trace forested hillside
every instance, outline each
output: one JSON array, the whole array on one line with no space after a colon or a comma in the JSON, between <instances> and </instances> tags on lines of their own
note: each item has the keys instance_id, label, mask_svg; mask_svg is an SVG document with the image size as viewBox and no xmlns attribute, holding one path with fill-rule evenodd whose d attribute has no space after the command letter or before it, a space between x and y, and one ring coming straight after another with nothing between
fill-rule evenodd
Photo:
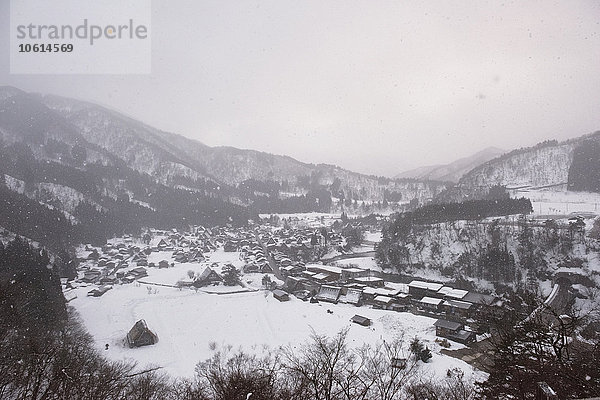
<instances>
[{"instance_id":1,"label":"forested hillside","mask_svg":"<svg viewBox=\"0 0 600 400\"><path fill-rule=\"evenodd\" d=\"M490 188L494 186L503 186L512 188L523 187L534 187L551 188L555 190L598 191L598 168L600 132L561 142L554 140L548 140L531 147L514 150L484 163L468 172L461 178L457 185L441 193L435 198L438 202L461 201L467 198L485 198Z\"/></svg>"},{"instance_id":2,"label":"forested hillside","mask_svg":"<svg viewBox=\"0 0 600 400\"><path fill-rule=\"evenodd\" d=\"M451 211L463 207L470 209L477 208L468 203L453 204L445 213L443 205L421 208L414 212L396 216L383 230L383 238L377 249L377 260L384 267L393 272L445 280L461 281L470 280L485 285L491 283L496 290L503 291L506 286L514 289L527 287L531 290L537 290L539 282L549 280L558 270L573 268L572 271L585 274L581 269L596 268L595 256L588 250L600 248L596 235L587 235L585 222L581 219L565 222L550 220L542 223L528 220L525 215L531 211L529 200L512 200L501 206L495 206L504 202L474 202L488 211L478 217Z\"/></svg>"}]
</instances>

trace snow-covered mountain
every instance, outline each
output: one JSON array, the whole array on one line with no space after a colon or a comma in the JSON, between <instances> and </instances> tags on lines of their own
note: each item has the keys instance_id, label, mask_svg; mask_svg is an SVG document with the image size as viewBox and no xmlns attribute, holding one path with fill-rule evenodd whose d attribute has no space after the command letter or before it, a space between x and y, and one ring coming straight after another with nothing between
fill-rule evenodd
<instances>
[{"instance_id":1,"label":"snow-covered mountain","mask_svg":"<svg viewBox=\"0 0 600 400\"><path fill-rule=\"evenodd\" d=\"M573 158L573 151L579 141L572 140L566 142L558 143L554 141L545 142L530 148L514 151L483 164L470 171L461 178L458 184L469 187L476 187L488 185L521 186L544 186L566 184L568 180L568 174Z\"/></svg>"},{"instance_id":2,"label":"snow-covered mountain","mask_svg":"<svg viewBox=\"0 0 600 400\"><path fill-rule=\"evenodd\" d=\"M300 162L290 157L228 147L209 147L197 141L156 129L113 110L87 102L50 95L31 94L12 87L0 87L0 183L7 205L22 201L36 215L44 214L44 208L61 211L66 219L65 224L85 225L90 223L101 231L97 236L118 232L122 226L138 227L158 224L211 223L243 222L261 212L328 211L344 199L356 204L390 201L407 203L416 199L422 203L446 189L448 183L407 179L391 179L360 174L330 165L316 165ZM97 222L108 219L111 224Z\"/></svg>"},{"instance_id":3,"label":"snow-covered mountain","mask_svg":"<svg viewBox=\"0 0 600 400\"><path fill-rule=\"evenodd\" d=\"M495 147L489 147L470 156L462 158L448 164L427 166L417 168L403 172L395 176L397 178L411 178L423 180L431 180L448 181L456 183L465 173L478 166L504 153L505 151Z\"/></svg>"},{"instance_id":4,"label":"snow-covered mountain","mask_svg":"<svg viewBox=\"0 0 600 400\"><path fill-rule=\"evenodd\" d=\"M534 146L511 151L488 161L474 168L463 175L456 186L440 194L436 199L441 202L450 201L459 201L466 198L481 197L486 195L490 187L498 185L509 188L522 188L526 187L541 188L549 188L560 191L568 190L596 192L600 190L600 138L600 132L597 132L561 142L554 140L544 141Z\"/></svg>"},{"instance_id":5,"label":"snow-covered mountain","mask_svg":"<svg viewBox=\"0 0 600 400\"><path fill-rule=\"evenodd\" d=\"M317 165L300 162L290 157L228 147L211 147L179 135L161 131L114 111L91 103L50 95L32 95L13 88L2 88L0 96L3 112L11 115L11 123L6 126L7 119L0 117L0 127L4 141L11 142L22 140L24 131L31 140L55 139L72 146L76 144L83 145L88 151L86 162L111 163L117 159L136 171L154 176L166 185L177 181L202 179L234 188L246 180L253 180L284 183L285 191L300 195L317 186L329 189L336 198L342 192L346 198L369 201L382 201L386 192L392 192L408 202L415 198L421 201L434 196L447 186L442 182L423 182L412 179L390 179L371 176L353 172L331 165ZM33 131L19 123L34 119L37 125Z\"/></svg>"}]
</instances>

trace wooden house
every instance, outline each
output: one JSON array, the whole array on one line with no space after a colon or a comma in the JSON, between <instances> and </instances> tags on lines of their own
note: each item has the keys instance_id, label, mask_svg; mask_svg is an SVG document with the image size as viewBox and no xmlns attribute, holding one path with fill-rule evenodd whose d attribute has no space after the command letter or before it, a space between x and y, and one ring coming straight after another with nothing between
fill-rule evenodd
<instances>
[{"instance_id":1,"label":"wooden house","mask_svg":"<svg viewBox=\"0 0 600 400\"><path fill-rule=\"evenodd\" d=\"M386 296L383 296L379 295L381 296L376 296L373 300L374 309L375 308L384 309L386 310L390 308L394 301L394 299L390 297Z\"/></svg>"},{"instance_id":2,"label":"wooden house","mask_svg":"<svg viewBox=\"0 0 600 400\"><path fill-rule=\"evenodd\" d=\"M444 300L439 298L429 297L423 297L422 299L417 301L417 303L418 307L427 311L433 312L437 312L441 311L441 304L442 304Z\"/></svg>"},{"instance_id":3,"label":"wooden house","mask_svg":"<svg viewBox=\"0 0 600 400\"><path fill-rule=\"evenodd\" d=\"M154 344L158 342L158 336L147 327L146 321L142 319L137 321L128 333L126 337L126 341L129 347L139 347Z\"/></svg>"},{"instance_id":4,"label":"wooden house","mask_svg":"<svg viewBox=\"0 0 600 400\"><path fill-rule=\"evenodd\" d=\"M340 287L325 285L321 285L319 291L315 297L319 301L324 301L328 302L337 303L341 292L341 288Z\"/></svg>"},{"instance_id":5,"label":"wooden house","mask_svg":"<svg viewBox=\"0 0 600 400\"><path fill-rule=\"evenodd\" d=\"M132 269L131 269L128 274L133 276L137 279L144 277L148 275L146 269L142 267L137 267Z\"/></svg>"},{"instance_id":6,"label":"wooden house","mask_svg":"<svg viewBox=\"0 0 600 400\"><path fill-rule=\"evenodd\" d=\"M350 268L345 268L341 270L341 280L346 281L348 281L356 278L368 276L369 275L369 271L363 269L357 268L352 268L354 267Z\"/></svg>"},{"instance_id":7,"label":"wooden house","mask_svg":"<svg viewBox=\"0 0 600 400\"><path fill-rule=\"evenodd\" d=\"M211 268L207 266L203 271L194 281L193 285L196 287L201 287L220 282L223 280L222 277Z\"/></svg>"},{"instance_id":8,"label":"wooden house","mask_svg":"<svg viewBox=\"0 0 600 400\"><path fill-rule=\"evenodd\" d=\"M84 282L88 283L92 283L99 279L101 275L101 271L96 270L85 271L84 275L81 280Z\"/></svg>"},{"instance_id":9,"label":"wooden house","mask_svg":"<svg viewBox=\"0 0 600 400\"><path fill-rule=\"evenodd\" d=\"M414 280L408 284L409 293L412 297L416 299L420 299L424 297L433 297L437 296L437 292L444 286L440 283L427 282L423 281Z\"/></svg>"},{"instance_id":10,"label":"wooden house","mask_svg":"<svg viewBox=\"0 0 600 400\"><path fill-rule=\"evenodd\" d=\"M99 282L103 285L110 284L114 284L118 283L118 279L117 276L113 275L108 275L101 278L100 278Z\"/></svg>"},{"instance_id":11,"label":"wooden house","mask_svg":"<svg viewBox=\"0 0 600 400\"><path fill-rule=\"evenodd\" d=\"M341 303L352 304L359 307L362 303L362 290L353 288L343 288L342 291L343 294L340 296L338 301Z\"/></svg>"},{"instance_id":12,"label":"wooden house","mask_svg":"<svg viewBox=\"0 0 600 400\"><path fill-rule=\"evenodd\" d=\"M474 332L464 330L464 325L460 323L452 321L448 321L443 319L439 319L433 324L436 328L436 336L443 337L463 344L467 344L472 343L476 341L476 336Z\"/></svg>"},{"instance_id":13,"label":"wooden house","mask_svg":"<svg viewBox=\"0 0 600 400\"><path fill-rule=\"evenodd\" d=\"M462 318L469 318L471 315L471 310L475 308L472 303L467 302L463 301L450 299L445 299L442 304L442 310L446 312L446 314Z\"/></svg>"},{"instance_id":14,"label":"wooden house","mask_svg":"<svg viewBox=\"0 0 600 400\"><path fill-rule=\"evenodd\" d=\"M336 281L337 280L336 275L332 274L328 272L320 272L322 273L317 273L310 278L317 282L322 284Z\"/></svg>"},{"instance_id":15,"label":"wooden house","mask_svg":"<svg viewBox=\"0 0 600 400\"><path fill-rule=\"evenodd\" d=\"M385 283L383 279L378 277L370 276L364 276L362 277L358 277L353 279L354 282L376 288L379 287L383 287Z\"/></svg>"}]
</instances>

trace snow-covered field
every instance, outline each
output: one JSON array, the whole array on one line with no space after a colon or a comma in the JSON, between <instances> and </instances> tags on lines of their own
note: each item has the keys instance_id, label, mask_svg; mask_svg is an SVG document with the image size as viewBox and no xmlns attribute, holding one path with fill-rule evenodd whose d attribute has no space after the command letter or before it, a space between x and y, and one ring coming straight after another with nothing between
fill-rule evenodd
<instances>
[{"instance_id":1,"label":"snow-covered field","mask_svg":"<svg viewBox=\"0 0 600 400\"><path fill-rule=\"evenodd\" d=\"M435 342L434 319L410 314L328 303L311 304L292 297L290 301L282 303L272 297L272 293L260 290L262 274L248 274L243 277L247 292L210 294L202 291L136 283L116 286L99 298L85 296L90 287L79 287L73 291L78 296L69 303L76 308L100 349L109 343L109 350L102 350L111 359L136 361L141 365L159 365L174 376L189 376L193 374L196 363L211 357L214 352L228 348L260 353L269 348L306 343L313 329L316 333L332 336L344 328L350 327L348 339L351 346L357 347L365 343L374 344L378 341L389 340L404 335L406 344L417 335L433 350L434 357L427 367L428 371L443 376L448 368L460 367L475 379L483 379L483 373L474 371L469 365L459 360L439 354L439 347ZM145 319L150 327L160 338L156 345L133 349L127 347L122 343L126 333L138 319ZM148 269L149 275L140 281L171 285L185 277L188 270L200 270L203 265L182 263L167 269ZM234 262L237 253L217 252L212 254L210 262ZM350 318L356 313L373 319L373 325L367 328L351 323ZM217 286L219 289L235 291L245 288ZM155 253L152 257L169 259L167 254ZM452 348L463 347L454 343Z\"/></svg>"},{"instance_id":2,"label":"snow-covered field","mask_svg":"<svg viewBox=\"0 0 600 400\"><path fill-rule=\"evenodd\" d=\"M439 347L435 342L434 319L410 314L356 307L348 305L312 304L293 298L288 302L279 302L267 291L217 295L163 287L157 288L157 292L149 294L144 284L116 286L100 298L85 297L86 288L78 288L78 297L70 303L78 310L87 328L95 339L100 350L108 343L110 348L104 351L105 355L116 360L135 360L141 365L160 365L173 376L189 376L193 374L196 363L229 346L249 352L260 353L266 349L289 345L296 346L307 341L313 329L317 333L332 336L345 327L349 327L348 339L351 346L357 347L365 343L373 343L404 335L406 344L417 335L433 350L434 356L426 369L444 377L448 368L460 367L476 379L483 379L483 373L475 371L465 362L439 354ZM159 337L159 342L155 345L132 349L124 346L123 339L136 320L144 318L149 326ZM373 323L372 327L364 327L349 322L355 313L371 318ZM463 347L453 343L452 348Z\"/></svg>"},{"instance_id":3,"label":"snow-covered field","mask_svg":"<svg viewBox=\"0 0 600 400\"><path fill-rule=\"evenodd\" d=\"M252 353L260 353L283 346L295 347L308 341L312 332L333 336L345 328L349 328L348 339L351 348L404 337L406 348L412 338L419 337L434 353L433 359L422 369L428 374L444 377L448 368L462 368L470 379L485 380L485 373L475 370L463 361L441 354L439 345L435 341L434 319L415 315L348 305L323 303L313 304L299 300L292 296L289 302L280 302L261 286L263 274L243 274L241 286L228 287L223 285L202 287L198 290L175 287L178 281L189 281L189 270L199 275L208 265L219 273L225 264L232 264L239 268L243 265L238 252L224 252L222 248L205 255L207 259L200 263L176 263L170 268L147 268L148 275L131 284L116 285L101 297L88 297L87 292L93 287L84 285L73 290L69 296L77 295L70 303L80 314L86 327L93 336L98 347L110 359L136 361L140 367L157 365L173 376L192 376L197 363L207 359L220 350L241 350ZM159 342L155 345L132 349L124 345L124 337L138 319L145 319L148 325L159 337ZM378 269L372 256L339 261L340 264L356 264L363 268ZM152 252L147 261L157 264L162 260L172 261L172 251ZM350 320L357 313L374 321L369 328L354 324ZM368 240L374 242L380 240L380 232L368 233ZM462 348L461 344L453 343L451 349Z\"/></svg>"},{"instance_id":4,"label":"snow-covered field","mask_svg":"<svg viewBox=\"0 0 600 400\"><path fill-rule=\"evenodd\" d=\"M534 215L565 215L584 212L589 213L600 214L600 193L578 192L558 191L538 189L513 190L512 197L525 197L531 200L534 211Z\"/></svg>"},{"instance_id":5,"label":"snow-covered field","mask_svg":"<svg viewBox=\"0 0 600 400\"><path fill-rule=\"evenodd\" d=\"M374 257L357 257L355 258L349 258L341 260L336 261L335 265L343 267L355 266L362 269L373 271L382 271L381 267L377 263Z\"/></svg>"}]
</instances>

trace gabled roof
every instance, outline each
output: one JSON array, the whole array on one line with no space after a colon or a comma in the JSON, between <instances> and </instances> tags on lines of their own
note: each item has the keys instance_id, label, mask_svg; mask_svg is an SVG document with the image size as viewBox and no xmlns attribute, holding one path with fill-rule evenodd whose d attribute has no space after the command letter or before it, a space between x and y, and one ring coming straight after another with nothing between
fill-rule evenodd
<instances>
[{"instance_id":1,"label":"gabled roof","mask_svg":"<svg viewBox=\"0 0 600 400\"><path fill-rule=\"evenodd\" d=\"M378 296L374 298L373 301L380 303L385 303L385 304L389 303L394 300L390 297L384 296Z\"/></svg>"},{"instance_id":2,"label":"gabled roof","mask_svg":"<svg viewBox=\"0 0 600 400\"><path fill-rule=\"evenodd\" d=\"M456 289L452 289L446 293L446 296L449 297L456 299L463 299L468 293L468 291L466 290Z\"/></svg>"},{"instance_id":3,"label":"gabled roof","mask_svg":"<svg viewBox=\"0 0 600 400\"><path fill-rule=\"evenodd\" d=\"M199 281L203 281L207 279L213 274L215 275L215 278L217 278L221 279L221 277L211 268L207 266L203 271L198 277L197 280Z\"/></svg>"},{"instance_id":4,"label":"gabled roof","mask_svg":"<svg viewBox=\"0 0 600 400\"><path fill-rule=\"evenodd\" d=\"M470 309L473 305L473 304L468 302L457 300L449 299L447 300L443 303L449 306L464 310L466 310Z\"/></svg>"},{"instance_id":5,"label":"gabled roof","mask_svg":"<svg viewBox=\"0 0 600 400\"><path fill-rule=\"evenodd\" d=\"M439 306L443 299L428 297L423 297L420 301L421 303L433 305Z\"/></svg>"},{"instance_id":6,"label":"gabled roof","mask_svg":"<svg viewBox=\"0 0 600 400\"><path fill-rule=\"evenodd\" d=\"M317 297L318 299L337 300L340 294L341 290L341 288L333 286L323 285L320 288L319 292L316 297Z\"/></svg>"},{"instance_id":7,"label":"gabled roof","mask_svg":"<svg viewBox=\"0 0 600 400\"><path fill-rule=\"evenodd\" d=\"M148 327L145 320L141 319L141 320L137 321L128 333L127 335L127 339L130 344L134 344L141 339L143 335L147 333L151 335L155 343L158 338Z\"/></svg>"},{"instance_id":8,"label":"gabled roof","mask_svg":"<svg viewBox=\"0 0 600 400\"><path fill-rule=\"evenodd\" d=\"M434 324L435 327L438 328L437 327L454 331L456 331L462 328L462 324L461 324L457 322L449 321L442 319L438 319Z\"/></svg>"},{"instance_id":9,"label":"gabled roof","mask_svg":"<svg viewBox=\"0 0 600 400\"><path fill-rule=\"evenodd\" d=\"M320 273L313 275L313 277L316 280L325 280L330 278L332 276L328 273Z\"/></svg>"},{"instance_id":10,"label":"gabled roof","mask_svg":"<svg viewBox=\"0 0 600 400\"><path fill-rule=\"evenodd\" d=\"M461 300L476 304L485 305L490 305L494 303L495 299L493 296L478 293L472 292L468 292Z\"/></svg>"},{"instance_id":11,"label":"gabled roof","mask_svg":"<svg viewBox=\"0 0 600 400\"><path fill-rule=\"evenodd\" d=\"M368 277L358 277L354 278L355 281L364 283L371 282L379 282L383 281L383 279L378 277L370 277L366 276Z\"/></svg>"}]
</instances>

